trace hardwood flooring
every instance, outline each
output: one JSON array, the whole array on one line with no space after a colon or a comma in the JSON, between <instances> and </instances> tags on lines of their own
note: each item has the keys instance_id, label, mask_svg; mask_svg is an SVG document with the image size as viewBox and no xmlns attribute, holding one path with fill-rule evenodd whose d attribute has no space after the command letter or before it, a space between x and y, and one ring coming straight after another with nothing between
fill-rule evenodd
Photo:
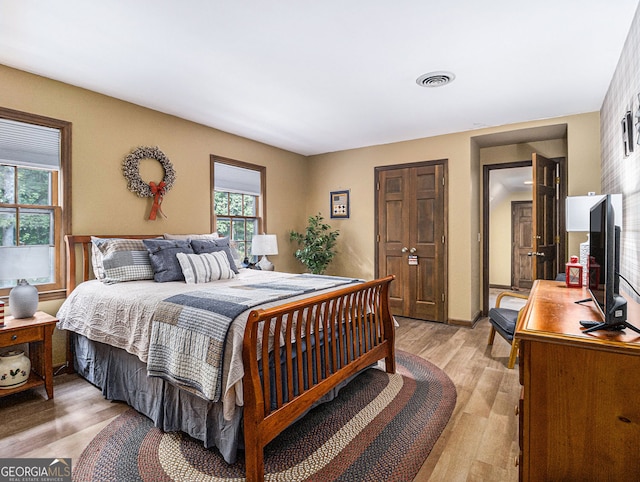
<instances>
[{"instance_id":1,"label":"hardwood flooring","mask_svg":"<svg viewBox=\"0 0 640 482\"><path fill-rule=\"evenodd\" d=\"M483 319L472 329L398 317L397 348L421 356L443 369L453 381L457 390L457 405L448 424L414 481L493 481L508 482L517 480L517 468L514 463L518 453L517 434L517 418L514 411L519 396L518 365L513 371L506 368L509 351L508 343L497 335L492 351L486 344L489 330L488 320ZM125 404L104 400L99 390L77 376L64 374L54 378L55 399L48 401L44 398L44 389L33 390L0 399L0 444L3 458L16 457L67 457L77 459L85 447L104 426L128 408Z\"/></svg>"}]
</instances>

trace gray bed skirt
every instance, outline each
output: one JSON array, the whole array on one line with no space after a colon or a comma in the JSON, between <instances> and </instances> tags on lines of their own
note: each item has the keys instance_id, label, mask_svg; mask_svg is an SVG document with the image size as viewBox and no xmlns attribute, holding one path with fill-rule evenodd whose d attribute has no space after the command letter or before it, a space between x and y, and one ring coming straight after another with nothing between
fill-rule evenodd
<instances>
[{"instance_id":1,"label":"gray bed skirt","mask_svg":"<svg viewBox=\"0 0 640 482\"><path fill-rule=\"evenodd\" d=\"M139 412L150 418L158 428L166 432L181 431L203 442L206 448L217 447L226 461L232 464L236 459L236 453L242 438L242 407L237 407L234 418L229 422L223 418L223 407L221 402L210 402L174 386L162 379L148 376L146 366L139 358L124 351L101 343L92 341L80 335L72 334L75 357L74 365L77 373L102 390L104 397L109 400L124 401Z\"/></svg>"},{"instance_id":2,"label":"gray bed skirt","mask_svg":"<svg viewBox=\"0 0 640 482\"><path fill-rule=\"evenodd\" d=\"M78 374L102 390L104 397L109 400L123 401L152 420L156 427L166 432L181 431L196 439L201 440L206 448L217 447L224 459L229 463L235 463L238 449L243 449L242 407L236 407L235 414L232 420L224 420L222 402L211 402L183 390L160 378L147 376L147 367L138 357L120 349L98 342L92 341L81 335L70 333L74 354L74 367ZM316 405L332 400L343 386L358 375L356 374L323 397Z\"/></svg>"}]
</instances>

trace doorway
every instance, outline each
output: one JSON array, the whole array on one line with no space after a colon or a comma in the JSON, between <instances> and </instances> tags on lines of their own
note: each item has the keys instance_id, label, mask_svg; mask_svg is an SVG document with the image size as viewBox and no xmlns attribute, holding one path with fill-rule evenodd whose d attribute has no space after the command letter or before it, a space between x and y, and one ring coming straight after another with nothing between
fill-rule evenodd
<instances>
[{"instance_id":1,"label":"doorway","mask_svg":"<svg viewBox=\"0 0 640 482\"><path fill-rule=\"evenodd\" d=\"M491 257L491 240L495 233L492 232L490 220L491 206L491 173L500 173L516 179L520 176L510 174L522 168L532 168L528 181L533 182L533 161L536 157L554 164L554 176L545 176L545 181L538 184L551 184L546 178L552 177L554 188L550 203L539 191L535 200L535 188L532 194L531 250L526 252L526 256L531 258L532 275L530 280L541 279L554 279L557 274L557 267L565 260L565 224L564 201L567 190L567 171L566 158L562 157L548 160L534 154L530 160L483 165L483 213L482 218L483 232L482 257L483 315L487 316L489 306L490 270L501 264L510 264L515 249L511 235L508 247L501 250L494 250ZM553 260L555 269L539 268L534 263L541 263L544 259ZM508 282L498 283L499 287L509 289L515 284L511 276ZM546 235L549 222L553 229L553 236ZM511 216L507 222L512 226ZM545 247L548 240L549 248Z\"/></svg>"},{"instance_id":2,"label":"doorway","mask_svg":"<svg viewBox=\"0 0 640 482\"><path fill-rule=\"evenodd\" d=\"M376 273L378 277L394 274L397 278L391 286L390 299L391 312L395 315L425 320L447 322L447 187L446 182L447 160L440 160L376 168Z\"/></svg>"}]
</instances>

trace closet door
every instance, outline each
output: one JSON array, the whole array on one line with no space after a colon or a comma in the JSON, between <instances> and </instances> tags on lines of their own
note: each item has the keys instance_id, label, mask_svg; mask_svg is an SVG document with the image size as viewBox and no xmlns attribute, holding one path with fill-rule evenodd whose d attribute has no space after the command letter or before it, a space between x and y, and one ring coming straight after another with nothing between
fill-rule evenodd
<instances>
[{"instance_id":1,"label":"closet door","mask_svg":"<svg viewBox=\"0 0 640 482\"><path fill-rule=\"evenodd\" d=\"M447 321L446 298L446 226L444 162L438 162L408 167L388 168L377 170L377 227L378 276L395 274L397 278L391 286L391 312L400 316L443 322Z\"/></svg>"}]
</instances>

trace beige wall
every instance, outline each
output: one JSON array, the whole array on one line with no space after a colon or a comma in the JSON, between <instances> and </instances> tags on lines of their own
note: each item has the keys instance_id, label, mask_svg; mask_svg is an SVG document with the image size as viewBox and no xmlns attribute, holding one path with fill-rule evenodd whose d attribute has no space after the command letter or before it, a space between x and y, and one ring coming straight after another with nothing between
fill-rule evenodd
<instances>
[{"instance_id":1,"label":"beige wall","mask_svg":"<svg viewBox=\"0 0 640 482\"><path fill-rule=\"evenodd\" d=\"M308 158L85 90L0 65L0 105L6 107L73 122L73 233L109 232L114 233L205 232L209 230L209 155L214 154L267 166L268 192L268 231L278 235L280 254L270 258L281 271L301 271L303 267L292 257L293 247L288 240L288 229L303 230L309 215L321 212L333 227L339 229L338 254L328 273L372 278L375 274L374 245L374 167L447 158L449 197L448 265L449 319L472 321L481 310L481 245L480 241L481 155L473 140L475 136L564 123L568 125L569 194L596 189L599 185L599 115L595 113L525 123L319 155ZM168 219L147 221L150 200L139 198L127 190L121 167L123 157L139 145L158 145L174 164L178 181L162 203ZM343 220L329 219L329 191L349 189L351 193L351 218ZM53 302L42 305L46 311L55 312L57 304Z\"/></svg>"},{"instance_id":2,"label":"beige wall","mask_svg":"<svg viewBox=\"0 0 640 482\"><path fill-rule=\"evenodd\" d=\"M306 162L302 156L82 89L0 65L0 106L72 122L72 231L76 234L177 233L210 232L210 178L209 155L213 154L266 166L268 201L267 209L268 233L278 234L279 256L269 256L278 269L285 271L301 271L302 267L293 257L293 247L288 240L288 230L303 226L306 214L303 203L297 201L305 198L308 180ZM121 168L123 158L135 148L142 145L159 146L171 161L176 171L177 179L173 188L165 197L162 207L168 219L147 220L151 204L150 198L139 198L128 190ZM155 161L147 160L141 163L141 176L145 177L160 176L161 170ZM58 301L42 303L40 308L54 315L60 305ZM56 343L56 363L64 359L64 347Z\"/></svg>"},{"instance_id":3,"label":"beige wall","mask_svg":"<svg viewBox=\"0 0 640 482\"><path fill-rule=\"evenodd\" d=\"M332 273L357 275L367 279L375 275L374 167L379 166L442 159L448 159L449 215L448 226L449 256L448 290L449 296L448 315L451 320L473 321L481 309L481 243L477 240L480 232L482 180L479 149L472 139L477 136L559 124L567 124L566 154L569 167L569 194L599 185L600 170L599 113L584 114L524 123L344 151L309 157L309 174L313 182L308 192L307 211L311 213L320 211L328 218L329 192L338 189L351 189L351 219L330 221L342 232L338 242L339 254L331 267ZM521 160L531 157L531 145L519 146L504 149L518 155L528 152ZM558 148L558 142L541 143L542 154L554 156L546 151Z\"/></svg>"}]
</instances>

